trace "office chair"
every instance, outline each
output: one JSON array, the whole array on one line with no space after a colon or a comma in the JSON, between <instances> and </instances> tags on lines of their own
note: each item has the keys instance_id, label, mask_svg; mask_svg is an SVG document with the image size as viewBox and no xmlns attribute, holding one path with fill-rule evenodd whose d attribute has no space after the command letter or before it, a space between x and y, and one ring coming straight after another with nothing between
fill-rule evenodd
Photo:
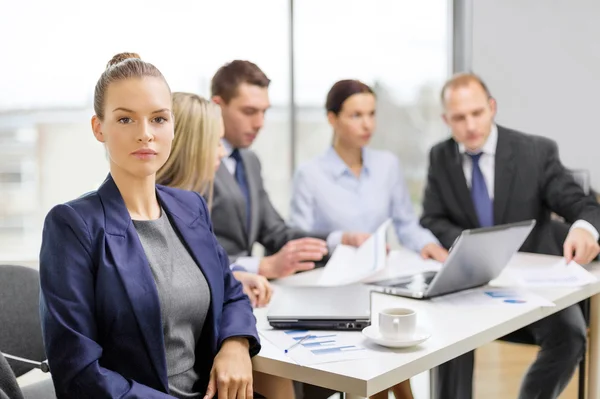
<instances>
[{"instance_id":1,"label":"office chair","mask_svg":"<svg viewBox=\"0 0 600 399\"><path fill-rule=\"evenodd\" d=\"M56 399L52 380L48 379L44 380L21 387L19 385L12 369L8 363L7 359L0 352L0 399Z\"/></svg>"},{"instance_id":2,"label":"office chair","mask_svg":"<svg viewBox=\"0 0 600 399\"><path fill-rule=\"evenodd\" d=\"M0 399L24 399L21 391L16 380L16 378L12 370L4 356L0 352Z\"/></svg>"},{"instance_id":3,"label":"office chair","mask_svg":"<svg viewBox=\"0 0 600 399\"><path fill-rule=\"evenodd\" d=\"M0 301L3 305L0 309L0 333L0 356L9 365L14 376L18 377L37 367L45 372L49 371L43 344L39 314L39 271L30 267L9 265L0 265ZM51 378L36 384L32 384L23 388L25 399L47 399L56 398Z\"/></svg>"},{"instance_id":4,"label":"office chair","mask_svg":"<svg viewBox=\"0 0 600 399\"><path fill-rule=\"evenodd\" d=\"M10 327L0 329L0 351L5 354L40 362L46 359L42 337L39 313L39 296L40 292L39 273L36 269L23 266L5 265L0 265L0 301L3 305L0 311L0 325ZM35 365L20 361L12 360L5 356L17 377L33 369Z\"/></svg>"}]
</instances>

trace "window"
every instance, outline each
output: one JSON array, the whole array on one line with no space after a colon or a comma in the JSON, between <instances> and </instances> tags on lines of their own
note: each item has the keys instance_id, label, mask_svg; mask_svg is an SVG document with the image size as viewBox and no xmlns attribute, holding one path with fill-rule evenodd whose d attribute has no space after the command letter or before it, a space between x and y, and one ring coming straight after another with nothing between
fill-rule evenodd
<instances>
[{"instance_id":1,"label":"window","mask_svg":"<svg viewBox=\"0 0 600 399\"><path fill-rule=\"evenodd\" d=\"M378 96L378 128L371 146L390 149L400 156L414 202L418 203L422 190L429 147L444 134L437 97L440 87L449 74L450 45L449 0L398 1L332 0L325 1L305 0L294 3L296 136L292 144L290 130L290 0L268 0L252 2L244 0L201 1L179 0L168 4L157 0L135 1L106 0L93 2L28 0L11 4L11 12L0 15L0 37L11 37L3 46L3 62L0 68L0 258L10 258L13 253L37 258L43 220L51 207L97 188L107 175L108 165L103 147L93 137L90 127L94 84L115 52L134 51L161 70L174 91L189 91L208 96L211 78L219 66L233 59L248 59L258 64L272 80L270 91L272 107L267 114L265 127L253 147L261 159L266 188L276 208L287 217L292 170L292 148L296 165L323 152L331 141L331 132L323 109L326 93L334 82L343 78L357 78L373 86Z\"/></svg>"},{"instance_id":2,"label":"window","mask_svg":"<svg viewBox=\"0 0 600 399\"><path fill-rule=\"evenodd\" d=\"M12 38L3 42L3 62L0 68L0 232L0 258L37 257L44 217L51 207L97 188L107 175L108 165L103 147L93 137L90 126L94 86L109 59L118 52L130 51L139 53L144 60L153 63L163 72L173 91L191 91L208 97L211 77L221 65L235 58L251 60L259 65L272 80L270 94L273 107L268 114L265 128L254 148L262 159L265 182L276 205L286 206L288 200L287 185L291 171L289 157L290 140L289 103L289 9L287 1L273 0L250 2L243 0L209 1L178 0L170 3L155 0L135 1L104 0L95 2L30 0L11 4L11 12L0 15L0 37ZM272 151L272 145L283 150Z\"/></svg>"},{"instance_id":3,"label":"window","mask_svg":"<svg viewBox=\"0 0 600 399\"><path fill-rule=\"evenodd\" d=\"M370 85L377 94L377 128L371 144L373 148L388 149L400 157L413 201L417 206L420 201L425 177L429 147L446 134L440 115L438 93L450 73L451 42L450 35L449 0L430 0L410 1L384 0L368 2L364 0L305 0L294 4L296 78L297 132L295 146L296 162L300 163L324 152L331 142L332 134L326 118L324 106L327 93L335 82L342 79L358 79Z\"/></svg>"}]
</instances>

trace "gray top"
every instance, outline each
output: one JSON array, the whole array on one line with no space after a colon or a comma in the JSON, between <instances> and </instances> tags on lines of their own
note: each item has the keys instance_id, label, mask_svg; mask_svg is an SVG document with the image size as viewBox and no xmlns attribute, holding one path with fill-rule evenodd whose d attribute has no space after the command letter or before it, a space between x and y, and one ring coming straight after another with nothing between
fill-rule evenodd
<instances>
[{"instance_id":1,"label":"gray top","mask_svg":"<svg viewBox=\"0 0 600 399\"><path fill-rule=\"evenodd\" d=\"M202 272L183 244L163 210L159 219L143 221L133 221L149 263L157 288L160 304L166 355L167 369L170 395L179 398L199 398L201 394L194 391L193 387L199 377L194 368L196 345L200 337L210 304L210 291L206 280Z\"/></svg>"}]
</instances>

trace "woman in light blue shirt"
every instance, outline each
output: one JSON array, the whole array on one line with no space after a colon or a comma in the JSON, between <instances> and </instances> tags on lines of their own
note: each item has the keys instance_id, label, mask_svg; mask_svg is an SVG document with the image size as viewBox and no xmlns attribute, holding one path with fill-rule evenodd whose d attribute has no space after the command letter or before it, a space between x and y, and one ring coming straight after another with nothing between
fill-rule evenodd
<instances>
[{"instance_id":1,"label":"woman in light blue shirt","mask_svg":"<svg viewBox=\"0 0 600 399\"><path fill-rule=\"evenodd\" d=\"M290 225L305 230L329 234L328 242L330 249L339 243L359 246L362 242L343 242L342 231L362 232L362 235L354 235L354 240L365 241L386 219L391 218L399 241L406 247L421 254L425 258L431 258L443 262L448 254L431 232L420 225L413 208L398 158L389 151L380 151L367 147L374 131L376 100L371 88L358 80L343 80L334 84L327 96L326 107L328 120L333 129L333 144L325 153L302 165L295 173L291 209ZM406 381L393 388L396 398L412 398L410 384ZM375 397L387 397L387 393L383 392Z\"/></svg>"}]
</instances>

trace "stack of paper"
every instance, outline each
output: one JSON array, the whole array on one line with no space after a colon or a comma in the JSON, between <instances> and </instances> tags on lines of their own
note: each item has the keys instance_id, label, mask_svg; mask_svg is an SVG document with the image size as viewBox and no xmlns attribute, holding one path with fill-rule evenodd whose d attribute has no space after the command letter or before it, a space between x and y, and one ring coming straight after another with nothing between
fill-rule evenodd
<instances>
[{"instance_id":1,"label":"stack of paper","mask_svg":"<svg viewBox=\"0 0 600 399\"><path fill-rule=\"evenodd\" d=\"M562 259L554 265L549 267L519 268L510 269L510 273L520 286L531 287L576 287L586 285L597 281L597 278L578 264L572 261L568 265L564 259Z\"/></svg>"}]
</instances>

